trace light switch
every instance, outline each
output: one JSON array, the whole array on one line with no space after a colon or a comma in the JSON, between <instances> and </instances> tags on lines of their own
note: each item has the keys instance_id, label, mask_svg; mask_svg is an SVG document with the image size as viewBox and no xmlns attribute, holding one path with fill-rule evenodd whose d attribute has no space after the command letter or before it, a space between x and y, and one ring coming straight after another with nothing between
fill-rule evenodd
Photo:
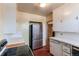
<instances>
[{"instance_id":1,"label":"light switch","mask_svg":"<svg viewBox=\"0 0 79 59\"><path fill-rule=\"evenodd\" d=\"M63 33L60 33L60 35L63 35Z\"/></svg>"}]
</instances>

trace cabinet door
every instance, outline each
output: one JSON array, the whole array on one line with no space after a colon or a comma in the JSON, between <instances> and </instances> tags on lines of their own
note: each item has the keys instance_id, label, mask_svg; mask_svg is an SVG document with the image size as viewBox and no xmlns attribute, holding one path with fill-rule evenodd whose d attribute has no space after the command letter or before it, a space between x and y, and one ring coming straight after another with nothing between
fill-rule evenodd
<instances>
[{"instance_id":1,"label":"cabinet door","mask_svg":"<svg viewBox=\"0 0 79 59\"><path fill-rule=\"evenodd\" d=\"M50 41L50 52L53 56L53 43L54 42Z\"/></svg>"},{"instance_id":2,"label":"cabinet door","mask_svg":"<svg viewBox=\"0 0 79 59\"><path fill-rule=\"evenodd\" d=\"M78 17L79 13L79 4L64 4L64 5L60 7L55 9L53 12L53 27L54 31L58 31L67 32L79 32L79 15Z\"/></svg>"},{"instance_id":3,"label":"cabinet door","mask_svg":"<svg viewBox=\"0 0 79 59\"><path fill-rule=\"evenodd\" d=\"M63 43L63 47L62 45L63 49L63 56L70 56L71 54L71 45L67 44L68 43Z\"/></svg>"},{"instance_id":4,"label":"cabinet door","mask_svg":"<svg viewBox=\"0 0 79 59\"><path fill-rule=\"evenodd\" d=\"M55 41L53 43L53 54L56 56L62 56L62 47L61 42Z\"/></svg>"},{"instance_id":5,"label":"cabinet door","mask_svg":"<svg viewBox=\"0 0 79 59\"><path fill-rule=\"evenodd\" d=\"M60 9L62 8L58 8L54 10L53 13L53 30L56 31L62 31L62 25L63 27L62 22L63 18L62 14L64 14L62 12L64 11Z\"/></svg>"},{"instance_id":6,"label":"cabinet door","mask_svg":"<svg viewBox=\"0 0 79 59\"><path fill-rule=\"evenodd\" d=\"M79 4L71 4L63 6L64 10L63 14L64 12L64 18L63 23L64 27L63 28L65 32L79 32L79 15L78 17L79 13L78 9L79 11L78 7L79 9Z\"/></svg>"},{"instance_id":7,"label":"cabinet door","mask_svg":"<svg viewBox=\"0 0 79 59\"><path fill-rule=\"evenodd\" d=\"M53 41L51 42L52 44L50 46L50 50L53 55L58 56L62 56L62 43L58 41ZM51 49L52 49L52 50L51 51Z\"/></svg>"},{"instance_id":8,"label":"cabinet door","mask_svg":"<svg viewBox=\"0 0 79 59\"><path fill-rule=\"evenodd\" d=\"M71 54L64 52L63 51L63 56L71 56Z\"/></svg>"}]
</instances>

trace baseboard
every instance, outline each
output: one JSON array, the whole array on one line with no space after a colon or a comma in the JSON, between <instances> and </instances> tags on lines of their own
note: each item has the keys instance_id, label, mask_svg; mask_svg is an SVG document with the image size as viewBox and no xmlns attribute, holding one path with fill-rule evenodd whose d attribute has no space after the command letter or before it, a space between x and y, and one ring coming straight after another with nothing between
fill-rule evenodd
<instances>
[{"instance_id":1,"label":"baseboard","mask_svg":"<svg viewBox=\"0 0 79 59\"><path fill-rule=\"evenodd\" d=\"M32 50L37 50L42 48L44 47L40 47L38 48Z\"/></svg>"},{"instance_id":2,"label":"baseboard","mask_svg":"<svg viewBox=\"0 0 79 59\"><path fill-rule=\"evenodd\" d=\"M54 55L50 53L51 56L55 56Z\"/></svg>"}]
</instances>

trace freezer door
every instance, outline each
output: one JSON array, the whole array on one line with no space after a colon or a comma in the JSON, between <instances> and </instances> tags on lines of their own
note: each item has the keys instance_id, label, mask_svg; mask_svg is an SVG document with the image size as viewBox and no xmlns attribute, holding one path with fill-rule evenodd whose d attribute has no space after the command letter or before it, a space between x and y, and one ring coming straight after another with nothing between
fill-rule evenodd
<instances>
[{"instance_id":1,"label":"freezer door","mask_svg":"<svg viewBox=\"0 0 79 59\"><path fill-rule=\"evenodd\" d=\"M31 34L33 34L32 39L33 37L32 41L33 45L33 49L36 49L42 47L42 34L41 36L42 33L41 28L39 24L33 24L33 30L32 28L33 33Z\"/></svg>"},{"instance_id":2,"label":"freezer door","mask_svg":"<svg viewBox=\"0 0 79 59\"><path fill-rule=\"evenodd\" d=\"M39 40L38 45L40 49L42 46L42 40Z\"/></svg>"},{"instance_id":3,"label":"freezer door","mask_svg":"<svg viewBox=\"0 0 79 59\"><path fill-rule=\"evenodd\" d=\"M39 40L40 36L40 28L39 24L33 24L33 40Z\"/></svg>"},{"instance_id":4,"label":"freezer door","mask_svg":"<svg viewBox=\"0 0 79 59\"><path fill-rule=\"evenodd\" d=\"M33 40L33 47L32 45L33 49L35 49L39 48L38 43L40 43L36 40Z\"/></svg>"},{"instance_id":5,"label":"freezer door","mask_svg":"<svg viewBox=\"0 0 79 59\"><path fill-rule=\"evenodd\" d=\"M33 41L34 45L33 43L33 49L41 48L42 46L42 41L40 40L35 40Z\"/></svg>"}]
</instances>

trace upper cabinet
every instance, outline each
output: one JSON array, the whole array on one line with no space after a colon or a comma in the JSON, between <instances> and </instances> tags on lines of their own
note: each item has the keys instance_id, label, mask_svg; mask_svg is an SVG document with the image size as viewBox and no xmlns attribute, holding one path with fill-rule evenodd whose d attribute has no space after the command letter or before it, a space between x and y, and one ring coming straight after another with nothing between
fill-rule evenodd
<instances>
[{"instance_id":1,"label":"upper cabinet","mask_svg":"<svg viewBox=\"0 0 79 59\"><path fill-rule=\"evenodd\" d=\"M15 33L16 31L16 4L14 3L8 4L10 3L7 3L3 4L3 25L4 29L3 27L3 33Z\"/></svg>"},{"instance_id":2,"label":"upper cabinet","mask_svg":"<svg viewBox=\"0 0 79 59\"><path fill-rule=\"evenodd\" d=\"M53 11L53 30L56 31L69 32L79 32L79 4L66 4L62 5L62 6L57 8L54 10Z\"/></svg>"},{"instance_id":3,"label":"upper cabinet","mask_svg":"<svg viewBox=\"0 0 79 59\"><path fill-rule=\"evenodd\" d=\"M61 16L62 16L60 8L56 8L58 9L53 10L53 31L62 31L62 30L61 27L62 29L62 25Z\"/></svg>"},{"instance_id":4,"label":"upper cabinet","mask_svg":"<svg viewBox=\"0 0 79 59\"><path fill-rule=\"evenodd\" d=\"M52 20L52 15L53 13L52 12L50 13L46 16L47 22L53 21Z\"/></svg>"}]
</instances>

